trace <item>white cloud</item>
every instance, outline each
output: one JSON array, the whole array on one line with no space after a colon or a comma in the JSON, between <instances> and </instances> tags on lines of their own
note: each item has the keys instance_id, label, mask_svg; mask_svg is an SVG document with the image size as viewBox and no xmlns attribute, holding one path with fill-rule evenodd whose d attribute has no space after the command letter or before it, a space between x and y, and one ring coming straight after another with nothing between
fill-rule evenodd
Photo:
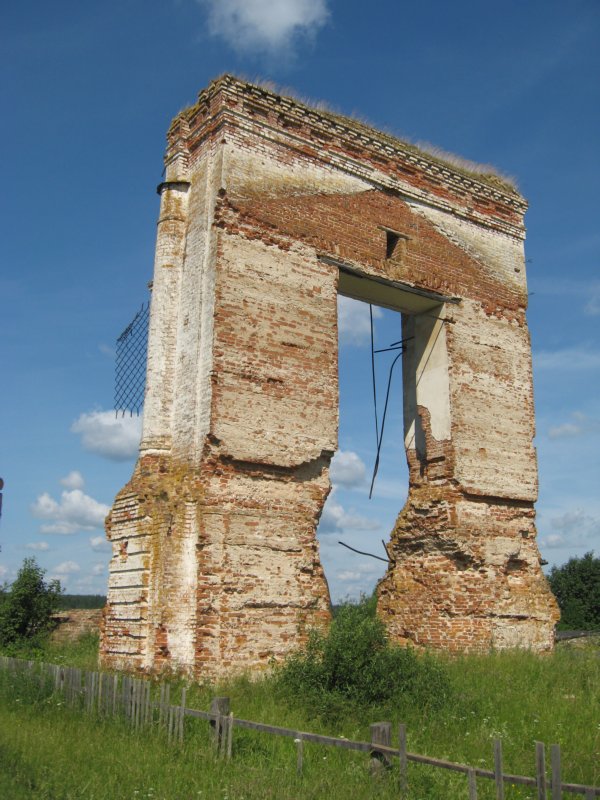
<instances>
[{"instance_id":1,"label":"white cloud","mask_svg":"<svg viewBox=\"0 0 600 800\"><path fill-rule=\"evenodd\" d=\"M336 574L337 579L342 582L355 582L360 580L362 576L360 572L356 571L348 570L343 570Z\"/></svg>"},{"instance_id":2,"label":"white cloud","mask_svg":"<svg viewBox=\"0 0 600 800\"><path fill-rule=\"evenodd\" d=\"M96 576L104 574L106 572L107 566L104 562L96 562L92 569L92 575Z\"/></svg>"},{"instance_id":3,"label":"white cloud","mask_svg":"<svg viewBox=\"0 0 600 800\"><path fill-rule=\"evenodd\" d=\"M93 530L102 526L105 518L109 511L109 507L97 501L80 490L63 490L59 503L46 492L39 496L31 507L32 514L39 519L51 521L41 526L41 531L45 533L72 534L82 530Z\"/></svg>"},{"instance_id":4,"label":"white cloud","mask_svg":"<svg viewBox=\"0 0 600 800\"><path fill-rule=\"evenodd\" d=\"M76 573L80 572L81 568L79 564L71 560L66 561L61 563L54 568L53 572L55 576L62 577Z\"/></svg>"},{"instance_id":5,"label":"white cloud","mask_svg":"<svg viewBox=\"0 0 600 800\"><path fill-rule=\"evenodd\" d=\"M600 421L591 418L581 412L578 411L571 414L572 421L556 426L550 428L548 434L551 439L575 437L584 434L588 434L600 431Z\"/></svg>"},{"instance_id":6,"label":"white cloud","mask_svg":"<svg viewBox=\"0 0 600 800\"><path fill-rule=\"evenodd\" d=\"M558 547L562 547L566 544L564 535L559 534L548 534L543 541L546 547L551 548Z\"/></svg>"},{"instance_id":7,"label":"white cloud","mask_svg":"<svg viewBox=\"0 0 600 800\"><path fill-rule=\"evenodd\" d=\"M557 517L551 518L550 523L553 528L565 532L580 532L584 531L593 532L600 532L600 519L587 514L581 509L577 509L574 511L569 511Z\"/></svg>"},{"instance_id":8,"label":"white cloud","mask_svg":"<svg viewBox=\"0 0 600 800\"><path fill-rule=\"evenodd\" d=\"M330 470L330 477L333 484L343 486L347 488L356 487L361 485L365 482L366 472L366 468L364 463L358 455L352 451L338 451L333 457Z\"/></svg>"},{"instance_id":9,"label":"white cloud","mask_svg":"<svg viewBox=\"0 0 600 800\"><path fill-rule=\"evenodd\" d=\"M573 423L565 423L558 426L554 426L549 429L549 437L553 439L558 438L578 436L581 432L581 427Z\"/></svg>"},{"instance_id":10,"label":"white cloud","mask_svg":"<svg viewBox=\"0 0 600 800\"><path fill-rule=\"evenodd\" d=\"M336 577L339 581L356 583L357 582L372 581L373 576L378 576L381 572L381 566L379 566L374 562L361 562L353 569L347 569L341 570L336 573Z\"/></svg>"},{"instance_id":11,"label":"white cloud","mask_svg":"<svg viewBox=\"0 0 600 800\"><path fill-rule=\"evenodd\" d=\"M25 548L30 550L44 552L49 550L50 548L48 543L44 541L36 542L25 544Z\"/></svg>"},{"instance_id":12,"label":"white cloud","mask_svg":"<svg viewBox=\"0 0 600 800\"><path fill-rule=\"evenodd\" d=\"M340 533L347 530L359 530L364 531L375 530L381 527L380 523L376 520L367 518L352 511L347 512L337 500L335 496L335 487L326 502L322 514L318 529L321 534L333 533L335 532Z\"/></svg>"},{"instance_id":13,"label":"white cloud","mask_svg":"<svg viewBox=\"0 0 600 800\"><path fill-rule=\"evenodd\" d=\"M208 11L208 27L210 34L225 40L230 46L239 51L282 52L290 49L299 36L313 36L326 22L329 16L326 0L198 0Z\"/></svg>"},{"instance_id":14,"label":"white cloud","mask_svg":"<svg viewBox=\"0 0 600 800\"><path fill-rule=\"evenodd\" d=\"M592 370L600 368L600 351L593 350L586 346L581 346L566 348L554 351L542 351L533 353L533 358L534 368L538 370L557 370L564 371L587 370Z\"/></svg>"},{"instance_id":15,"label":"white cloud","mask_svg":"<svg viewBox=\"0 0 600 800\"><path fill-rule=\"evenodd\" d=\"M141 417L128 415L122 416L116 416L114 411L94 411L88 413L84 413L71 425L71 431L80 435L84 449L115 461L123 461L134 458L137 454L141 435L142 421Z\"/></svg>"},{"instance_id":16,"label":"white cloud","mask_svg":"<svg viewBox=\"0 0 600 800\"><path fill-rule=\"evenodd\" d=\"M82 593L100 593L100 588L95 577L90 574L79 578L73 582L73 586L82 591Z\"/></svg>"},{"instance_id":17,"label":"white cloud","mask_svg":"<svg viewBox=\"0 0 600 800\"><path fill-rule=\"evenodd\" d=\"M82 489L84 485L84 481L83 477L79 471L73 470L66 476L60 480L61 485L68 489Z\"/></svg>"},{"instance_id":18,"label":"white cloud","mask_svg":"<svg viewBox=\"0 0 600 800\"><path fill-rule=\"evenodd\" d=\"M362 595L371 593L377 580L383 574L385 567L381 562L373 561L356 561L356 555L352 566L335 571L332 583L332 596L335 603L353 598L357 599Z\"/></svg>"},{"instance_id":19,"label":"white cloud","mask_svg":"<svg viewBox=\"0 0 600 800\"><path fill-rule=\"evenodd\" d=\"M100 536L94 536L89 538L90 545L93 551L98 552L111 549L110 541L109 543L104 536L98 535Z\"/></svg>"},{"instance_id":20,"label":"white cloud","mask_svg":"<svg viewBox=\"0 0 600 800\"><path fill-rule=\"evenodd\" d=\"M0 580L2 580L6 578L10 571L8 567L2 564L0 564Z\"/></svg>"},{"instance_id":21,"label":"white cloud","mask_svg":"<svg viewBox=\"0 0 600 800\"><path fill-rule=\"evenodd\" d=\"M585 512L581 509L568 511L552 518L549 521L550 526L554 532L545 535L539 540L542 546L548 548L575 548L590 547L594 542L595 537L600 536L600 517Z\"/></svg>"},{"instance_id":22,"label":"white cloud","mask_svg":"<svg viewBox=\"0 0 600 800\"><path fill-rule=\"evenodd\" d=\"M362 346L370 342L370 321L369 304L361 302L338 294L338 328L340 343L346 345ZM382 312L380 308L373 306L373 319L382 318Z\"/></svg>"}]
</instances>

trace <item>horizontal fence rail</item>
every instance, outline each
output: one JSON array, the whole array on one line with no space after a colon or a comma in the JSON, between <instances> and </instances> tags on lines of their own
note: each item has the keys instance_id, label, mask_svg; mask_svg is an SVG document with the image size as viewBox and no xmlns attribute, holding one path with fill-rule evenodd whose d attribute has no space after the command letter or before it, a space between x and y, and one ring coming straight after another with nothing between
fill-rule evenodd
<instances>
[{"instance_id":1,"label":"horizontal fence rail","mask_svg":"<svg viewBox=\"0 0 600 800\"><path fill-rule=\"evenodd\" d=\"M186 707L186 688L181 689L181 702L177 705L171 704L169 683L163 683L157 686L146 678L138 678L125 674L84 671L76 668L0 656L0 669L16 674L26 675L52 687L53 691L63 697L66 705L103 716L121 716L128 720L135 731L155 723L166 731L169 742L184 742L184 717L200 719L210 723L214 749L219 756L231 758L233 751L233 731L234 727L293 739L296 745L298 773L303 771L303 744L308 743L370 754L371 772L393 769L392 759L397 758L403 796L408 790L408 762L464 774L467 779L468 800L477 800L477 779L492 780L496 785L496 800L504 800L504 786L517 785L537 788L537 800L559 800L565 794L580 794L588 800L600 796L600 787L561 781L560 745L552 744L550 750L550 777L548 779L544 744L536 741L535 752L536 776L532 777L504 772L501 740L494 740L494 770L486 769L410 752L406 746L406 727L401 723L398 728L399 748L391 745L391 722L382 722L371 725L371 741L358 741L308 732L237 718L231 713L229 697L214 697L209 712Z\"/></svg>"}]
</instances>

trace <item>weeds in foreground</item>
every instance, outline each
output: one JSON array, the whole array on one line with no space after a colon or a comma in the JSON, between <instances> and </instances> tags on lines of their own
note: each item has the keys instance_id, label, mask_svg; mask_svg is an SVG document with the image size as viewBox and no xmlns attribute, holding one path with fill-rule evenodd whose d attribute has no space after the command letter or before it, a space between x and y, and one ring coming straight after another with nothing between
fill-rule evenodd
<instances>
[{"instance_id":1,"label":"weeds in foreground","mask_svg":"<svg viewBox=\"0 0 600 800\"><path fill-rule=\"evenodd\" d=\"M55 642L50 636L39 637L32 641L24 641L17 644L13 644L9 647L0 648L0 654L27 660L42 661L62 665L67 665L89 670L98 670L98 655L99 637L97 633L89 632L83 634L75 641Z\"/></svg>"},{"instance_id":2,"label":"weeds in foreground","mask_svg":"<svg viewBox=\"0 0 600 800\"><path fill-rule=\"evenodd\" d=\"M236 716L293 728L363 740L369 739L369 723L384 719L407 724L408 750L491 769L493 738L502 738L506 770L522 774L534 775L534 741L561 744L564 780L600 785L600 658L590 642L584 649L562 647L548 657L517 651L454 658L428 655L425 660L387 661L388 675L369 659L367 650L386 651L377 631L350 613L327 643L323 638L288 663L292 665L259 680L242 677L215 686L196 684L188 686L188 706L206 710L214 695L228 695ZM83 715L66 708L50 689L11 682L0 672L0 797L63 800L119 800L123 798L255 800L266 798L280 800L399 797L395 771L372 780L365 755L305 744L303 777L296 775L294 741L235 729L233 761L216 760L205 721L187 719L185 745L170 747L158 730L133 733L124 722ZM418 800L467 797L464 777L411 764L409 797ZM90 636L71 646L48 644L42 660L95 669L98 642ZM506 800L536 796L530 790L516 787L506 790ZM490 783L481 781L477 791L483 800L494 796ZM394 687L385 696L372 690L379 680ZM176 703L183 680L171 681L171 700ZM345 635L356 638L354 654L344 653ZM422 669L420 680L414 680L415 670ZM389 664L403 667L394 674Z\"/></svg>"}]
</instances>

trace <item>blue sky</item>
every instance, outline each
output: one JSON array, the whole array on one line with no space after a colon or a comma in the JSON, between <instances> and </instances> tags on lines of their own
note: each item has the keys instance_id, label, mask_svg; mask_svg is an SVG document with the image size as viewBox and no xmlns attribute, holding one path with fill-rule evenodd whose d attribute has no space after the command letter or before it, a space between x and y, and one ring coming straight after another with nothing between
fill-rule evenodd
<instances>
[{"instance_id":1,"label":"blue sky","mask_svg":"<svg viewBox=\"0 0 600 800\"><path fill-rule=\"evenodd\" d=\"M0 578L11 580L25 556L32 555L71 592L105 592L108 555L101 522L107 508L132 471L139 421L134 418L116 429L112 414L114 341L146 298L151 273L165 133L171 118L213 78L225 71L269 80L412 141L431 143L514 176L529 202L527 251L540 476L538 522L541 551L552 565L600 546L600 212L597 188L600 182L600 6L596 0L505 0L502 5L474 0L405 2L341 0L123 0L94 3L25 1L4 5L0 27L2 115L0 134L4 165L0 283L0 474L5 480L3 517L0 526ZM340 450L332 471L336 488L325 510L320 533L322 555L334 599L371 590L384 564L343 550L338 540L379 555L407 491L402 444L400 374L395 379L383 457L373 501L367 498L374 453L367 308L345 303L342 309L340 372ZM375 320L378 343L393 342L400 325L397 315L383 311ZM385 383L387 367L382 359L379 379Z\"/></svg>"}]
</instances>

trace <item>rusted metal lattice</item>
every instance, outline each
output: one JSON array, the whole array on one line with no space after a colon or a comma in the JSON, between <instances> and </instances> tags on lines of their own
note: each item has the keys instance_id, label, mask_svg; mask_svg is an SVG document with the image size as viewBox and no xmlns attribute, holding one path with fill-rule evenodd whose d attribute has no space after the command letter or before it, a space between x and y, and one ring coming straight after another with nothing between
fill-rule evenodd
<instances>
[{"instance_id":1,"label":"rusted metal lattice","mask_svg":"<svg viewBox=\"0 0 600 800\"><path fill-rule=\"evenodd\" d=\"M144 402L149 314L149 303L144 303L131 322L118 337L116 345L115 383L114 406L117 414L127 412L139 414Z\"/></svg>"}]
</instances>

